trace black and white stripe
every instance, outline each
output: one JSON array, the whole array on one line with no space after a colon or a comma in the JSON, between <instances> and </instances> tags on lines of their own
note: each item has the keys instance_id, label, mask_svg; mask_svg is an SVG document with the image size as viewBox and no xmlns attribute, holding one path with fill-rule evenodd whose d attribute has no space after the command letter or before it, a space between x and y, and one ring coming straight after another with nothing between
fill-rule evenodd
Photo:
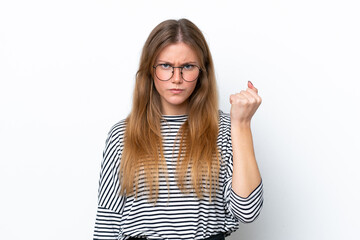
<instances>
[{"instance_id":1,"label":"black and white stripe","mask_svg":"<svg viewBox=\"0 0 360 240\"><path fill-rule=\"evenodd\" d=\"M123 137L125 129L125 121L120 121L111 128L106 141L101 168L98 198L98 208L93 239L116 239L125 240L130 236L135 237L144 236L150 239L202 239L221 232L228 235L239 227L239 222L250 223L258 217L263 203L263 189L262 182L246 199L239 196L231 189L232 171L232 151L230 125L230 116L220 111L219 126L219 134L217 142L222 154L222 161L219 178L219 185L217 189L215 198L210 202L208 197L199 200L194 193L185 194L180 191L175 180L175 172L179 146L175 140L178 130L187 119L187 115L175 116L163 116L161 128L163 139L163 148L168 170L169 185L161 179L159 186L159 195L156 204L148 202L146 194L140 194L136 199L132 196L128 197L120 196L119 191L120 186L118 177L119 165L123 148Z\"/></svg>"}]
</instances>

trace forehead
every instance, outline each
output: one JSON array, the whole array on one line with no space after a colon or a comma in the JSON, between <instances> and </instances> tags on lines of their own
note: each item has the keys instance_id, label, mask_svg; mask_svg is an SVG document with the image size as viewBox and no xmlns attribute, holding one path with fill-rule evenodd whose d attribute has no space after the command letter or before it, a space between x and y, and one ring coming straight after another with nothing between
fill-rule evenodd
<instances>
[{"instance_id":1,"label":"forehead","mask_svg":"<svg viewBox=\"0 0 360 240\"><path fill-rule=\"evenodd\" d=\"M197 55L195 51L188 45L182 42L178 42L180 43L171 44L162 49L158 55L156 61L166 61L171 63L174 62L174 63L179 62L199 62L198 56Z\"/></svg>"}]
</instances>

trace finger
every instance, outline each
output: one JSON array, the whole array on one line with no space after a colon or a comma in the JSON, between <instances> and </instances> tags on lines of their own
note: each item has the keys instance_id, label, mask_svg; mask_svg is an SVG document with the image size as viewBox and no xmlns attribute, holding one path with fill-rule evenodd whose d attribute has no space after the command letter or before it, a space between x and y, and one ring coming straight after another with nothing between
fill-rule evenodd
<instances>
[{"instance_id":1,"label":"finger","mask_svg":"<svg viewBox=\"0 0 360 240\"><path fill-rule=\"evenodd\" d=\"M246 98L249 103L253 103L257 102L257 99L254 95L247 91L242 91L241 94L246 97Z\"/></svg>"},{"instance_id":2,"label":"finger","mask_svg":"<svg viewBox=\"0 0 360 240\"><path fill-rule=\"evenodd\" d=\"M230 104L234 104L233 103L235 100L235 96L236 98L235 94L231 94L229 98L230 102Z\"/></svg>"},{"instance_id":3,"label":"finger","mask_svg":"<svg viewBox=\"0 0 360 240\"><path fill-rule=\"evenodd\" d=\"M261 98L257 93L257 92L252 89L248 88L246 91L252 95L258 102L261 102Z\"/></svg>"},{"instance_id":4,"label":"finger","mask_svg":"<svg viewBox=\"0 0 360 240\"><path fill-rule=\"evenodd\" d=\"M248 97L244 94L246 92L244 91L240 91L242 92L230 95L230 104L238 103L240 101L248 101Z\"/></svg>"},{"instance_id":5,"label":"finger","mask_svg":"<svg viewBox=\"0 0 360 240\"><path fill-rule=\"evenodd\" d=\"M254 87L254 86L251 81L248 81L248 87L253 90L257 93L258 93L258 89Z\"/></svg>"},{"instance_id":6,"label":"finger","mask_svg":"<svg viewBox=\"0 0 360 240\"><path fill-rule=\"evenodd\" d=\"M238 103L245 104L250 103L255 101L254 97L253 97L248 93L245 91L243 90L239 92L241 93L232 94L230 97L230 103L233 104L240 104Z\"/></svg>"}]
</instances>

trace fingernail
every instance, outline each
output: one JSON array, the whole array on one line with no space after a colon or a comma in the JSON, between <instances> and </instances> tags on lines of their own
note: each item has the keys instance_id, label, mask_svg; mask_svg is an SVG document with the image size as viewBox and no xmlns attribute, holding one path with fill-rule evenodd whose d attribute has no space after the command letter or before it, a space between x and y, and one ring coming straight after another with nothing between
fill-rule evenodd
<instances>
[{"instance_id":1,"label":"fingernail","mask_svg":"<svg viewBox=\"0 0 360 240\"><path fill-rule=\"evenodd\" d=\"M254 87L251 81L249 79L248 83L250 83L251 87Z\"/></svg>"}]
</instances>

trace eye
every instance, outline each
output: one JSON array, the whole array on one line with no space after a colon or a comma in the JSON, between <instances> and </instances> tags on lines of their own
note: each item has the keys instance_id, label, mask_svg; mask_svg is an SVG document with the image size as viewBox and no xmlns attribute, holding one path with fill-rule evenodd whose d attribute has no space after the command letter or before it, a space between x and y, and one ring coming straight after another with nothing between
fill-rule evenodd
<instances>
[{"instance_id":1,"label":"eye","mask_svg":"<svg viewBox=\"0 0 360 240\"><path fill-rule=\"evenodd\" d=\"M186 71L193 70L194 69L194 65L188 64L187 64L183 66L184 70L188 70Z\"/></svg>"},{"instance_id":2,"label":"eye","mask_svg":"<svg viewBox=\"0 0 360 240\"><path fill-rule=\"evenodd\" d=\"M171 69L171 65L167 64L159 64L159 66L163 69L167 69L165 70L170 69Z\"/></svg>"}]
</instances>

